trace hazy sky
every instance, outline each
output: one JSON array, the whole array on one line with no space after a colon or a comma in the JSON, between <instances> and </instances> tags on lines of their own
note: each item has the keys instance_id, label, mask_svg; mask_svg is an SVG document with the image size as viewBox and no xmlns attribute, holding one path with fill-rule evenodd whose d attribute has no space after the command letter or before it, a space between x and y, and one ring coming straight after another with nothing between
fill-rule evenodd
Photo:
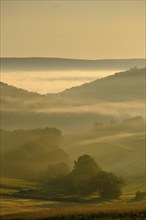
<instances>
[{"instance_id":1,"label":"hazy sky","mask_svg":"<svg viewBox=\"0 0 146 220\"><path fill-rule=\"evenodd\" d=\"M94 59L113 58L141 58L145 57L145 0L122 0L112 1L108 0L96 1L68 1L45 1L41 0L37 1L25 0L1 0L1 56L6 57L55 57L78 58Z\"/></svg>"}]
</instances>

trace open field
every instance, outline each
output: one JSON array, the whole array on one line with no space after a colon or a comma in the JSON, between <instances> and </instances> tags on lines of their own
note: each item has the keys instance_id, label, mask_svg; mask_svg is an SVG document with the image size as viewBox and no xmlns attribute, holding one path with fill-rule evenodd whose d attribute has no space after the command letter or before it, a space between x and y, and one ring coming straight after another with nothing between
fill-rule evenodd
<instances>
[{"instance_id":1,"label":"open field","mask_svg":"<svg viewBox=\"0 0 146 220\"><path fill-rule=\"evenodd\" d=\"M90 204L66 203L46 201L38 201L22 199L18 199L14 200L4 199L2 203L3 212L1 212L1 219L13 220L24 219L49 219L60 220L85 219L89 220L96 219L120 219L124 220L129 219L144 220L146 215L145 210L146 204L145 202L133 203L120 203L116 201L114 202L106 202L103 204L98 203ZM4 212L4 206L7 207Z\"/></svg>"},{"instance_id":2,"label":"open field","mask_svg":"<svg viewBox=\"0 0 146 220\"><path fill-rule=\"evenodd\" d=\"M20 190L24 188L27 188L33 190L38 189L39 186L38 183L31 182L26 180L11 178L5 178L1 177L0 180L0 195L7 196L11 196L15 193L16 193Z\"/></svg>"},{"instance_id":3,"label":"open field","mask_svg":"<svg viewBox=\"0 0 146 220\"><path fill-rule=\"evenodd\" d=\"M1 219L13 220L26 219L40 219L45 220L49 219L60 220L70 220L77 219L81 220L83 219L88 220L105 219L110 220L114 219L123 220L129 219L144 220L145 218L145 214L146 202L145 200L137 202L132 201L131 199L134 198L134 191L129 192L127 187L125 190L120 200L116 200L110 201L88 198L89 199L82 198L83 202L79 202L79 201L72 198L64 198L52 201L40 199L27 198L19 197L14 197L13 193L20 191L17 189L25 188L29 188L38 189L38 183L32 183L28 181L20 180L16 179L2 178L1 185L5 188L2 188L1 195L1 213L0 215Z\"/></svg>"},{"instance_id":4,"label":"open field","mask_svg":"<svg viewBox=\"0 0 146 220\"><path fill-rule=\"evenodd\" d=\"M0 183L1 187L17 189L25 188L34 189L38 188L38 183L33 182L25 180L12 178L2 178L1 176Z\"/></svg>"}]
</instances>

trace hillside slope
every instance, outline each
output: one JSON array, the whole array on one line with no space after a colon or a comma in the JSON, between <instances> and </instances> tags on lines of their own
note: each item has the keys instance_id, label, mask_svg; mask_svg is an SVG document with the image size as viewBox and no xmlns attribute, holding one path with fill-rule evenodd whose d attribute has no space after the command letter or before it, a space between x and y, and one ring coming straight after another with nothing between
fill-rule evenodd
<instances>
[{"instance_id":1,"label":"hillside slope","mask_svg":"<svg viewBox=\"0 0 146 220\"><path fill-rule=\"evenodd\" d=\"M118 73L115 74L101 79L96 80L90 83L83 84L82 86L74 87L70 89L65 90L64 92L60 93L60 96L65 98L84 99L82 100L89 99L93 99L105 101L123 101L140 100L144 100L145 98L145 84L146 68L139 69L135 68L134 68L127 71Z\"/></svg>"},{"instance_id":2,"label":"hillside slope","mask_svg":"<svg viewBox=\"0 0 146 220\"><path fill-rule=\"evenodd\" d=\"M144 184L145 168L145 143L146 139L145 134L145 120L140 117L136 117L131 119L120 121L122 122L113 121L106 123L96 123L93 131L84 133L66 135L64 140L64 149L72 158L72 160L83 154L89 154L93 156L101 166L106 170L113 171L124 176L125 178L129 179L133 178L137 178L137 181L142 178L143 180L142 184Z\"/></svg>"}]
</instances>

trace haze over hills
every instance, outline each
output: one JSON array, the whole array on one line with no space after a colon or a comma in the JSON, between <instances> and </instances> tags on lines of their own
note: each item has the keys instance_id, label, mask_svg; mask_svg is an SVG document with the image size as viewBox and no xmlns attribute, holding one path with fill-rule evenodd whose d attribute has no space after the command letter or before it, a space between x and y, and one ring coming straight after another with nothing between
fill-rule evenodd
<instances>
[{"instance_id":1,"label":"haze over hills","mask_svg":"<svg viewBox=\"0 0 146 220\"><path fill-rule=\"evenodd\" d=\"M61 133L58 129L54 128L43 128L45 129L21 130L17 130L9 131L1 130L1 163L2 167L3 175L8 176L23 178L33 178L37 175L42 171L46 170L49 164L56 163L70 163L70 159L66 152L61 148L61 143L63 138ZM19 168L17 167L19 163Z\"/></svg>"},{"instance_id":2,"label":"haze over hills","mask_svg":"<svg viewBox=\"0 0 146 220\"><path fill-rule=\"evenodd\" d=\"M2 120L1 125L5 128L9 128L13 129L18 127L27 128L43 127L50 126L57 127L62 130L66 130L70 129L77 130L90 126L97 120L108 120L116 117L126 117L139 115L144 116L145 94L145 68L140 69L134 68L127 71L118 73L77 87L66 90L64 92L56 94L42 95L15 88L4 83L1 83L1 108Z\"/></svg>"},{"instance_id":3,"label":"haze over hills","mask_svg":"<svg viewBox=\"0 0 146 220\"><path fill-rule=\"evenodd\" d=\"M146 68L140 68L142 69L134 68L130 68L132 69L126 71L120 72L110 76L95 80L95 81L81 85L82 86L73 87L62 92L57 94L50 94L42 95L38 93L34 92L29 92L26 90L19 88L19 89L13 86L7 85L6 83L0 82L1 88L1 93L2 97L8 97L15 98L22 97L26 98L33 97L46 98L46 102L48 98L56 99L59 98L60 100L69 97L76 98L78 97L84 99L90 98L91 100L93 99L109 101L115 101L138 100L144 100L145 96L145 80Z\"/></svg>"},{"instance_id":4,"label":"haze over hills","mask_svg":"<svg viewBox=\"0 0 146 220\"><path fill-rule=\"evenodd\" d=\"M106 170L112 171L123 174L126 176L140 176L138 177L144 176L145 170L145 152L144 154L145 148L145 143L146 139L144 131L146 126L145 121L142 117L135 117L133 118L124 120L120 122L115 120L108 122L99 123L99 122L95 123L93 130L89 132L71 135L66 135L63 147L65 151L69 153L72 157L74 159L83 153L89 154L93 156Z\"/></svg>"},{"instance_id":5,"label":"haze over hills","mask_svg":"<svg viewBox=\"0 0 146 220\"><path fill-rule=\"evenodd\" d=\"M132 181L137 181L135 185L138 189L144 189L144 166L145 136L144 132L145 122L144 118L145 116L145 68L132 68L132 69L122 72L76 87L66 90L62 93L41 95L41 94L31 92L11 86L1 82L1 125L3 129L25 129L51 127L55 127L59 129L63 132L63 141L61 145L53 144L48 136L39 138L43 132L49 132L52 130L19 130L11 131L1 130L3 137L2 141L3 147L3 161L4 173L10 175L22 177L23 176L27 178L32 176L32 171L34 176L36 175L35 170L38 170L38 164L42 163L42 169L47 169L47 165L55 161L59 163L64 161L68 163L70 157L72 161L84 153L94 156L105 170L112 171L125 177L128 184L132 184ZM22 176L17 173L17 169L18 163L23 171ZM33 169L28 169L26 165L26 160L28 164ZM17 162L16 158L20 158ZM4 141L8 138L9 141Z\"/></svg>"},{"instance_id":6,"label":"haze over hills","mask_svg":"<svg viewBox=\"0 0 146 220\"><path fill-rule=\"evenodd\" d=\"M1 71L37 71L62 70L103 70L101 69L107 70L105 69L111 70L115 70L120 69L125 70L135 66L139 68L141 68L145 66L145 59L114 59L94 60L73 59L59 58L43 58L36 57L32 58L0 58L1 67Z\"/></svg>"}]
</instances>

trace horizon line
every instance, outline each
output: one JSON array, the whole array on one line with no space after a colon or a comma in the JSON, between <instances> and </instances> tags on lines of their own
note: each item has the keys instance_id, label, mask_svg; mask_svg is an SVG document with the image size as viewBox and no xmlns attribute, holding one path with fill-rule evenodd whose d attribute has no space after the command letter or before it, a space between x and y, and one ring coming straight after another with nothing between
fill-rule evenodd
<instances>
[{"instance_id":1,"label":"horizon line","mask_svg":"<svg viewBox=\"0 0 146 220\"><path fill-rule=\"evenodd\" d=\"M21 56L23 57L19 57L13 56L15 57L0 57L0 59L15 59L13 58L18 59L57 59L72 60L77 60L90 61L94 61L109 60L146 60L146 57L142 58L104 58L94 59L74 58L57 57L43 57L43 56L41 57L37 56L39 57L35 56L37 57L33 56L31 57L27 56L29 57L23 56L25 57Z\"/></svg>"}]
</instances>

